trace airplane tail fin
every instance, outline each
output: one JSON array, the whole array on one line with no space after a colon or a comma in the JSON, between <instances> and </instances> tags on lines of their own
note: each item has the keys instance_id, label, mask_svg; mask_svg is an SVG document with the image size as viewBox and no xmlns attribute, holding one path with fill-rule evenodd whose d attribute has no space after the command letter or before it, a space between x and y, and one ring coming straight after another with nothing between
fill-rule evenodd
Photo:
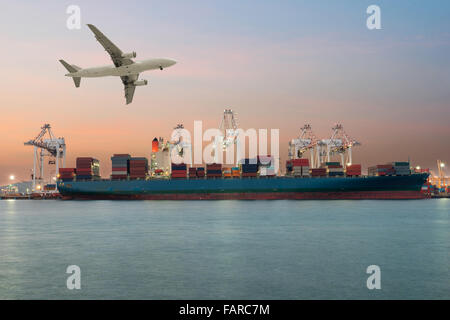
<instances>
[{"instance_id":1,"label":"airplane tail fin","mask_svg":"<svg viewBox=\"0 0 450 320\"><path fill-rule=\"evenodd\" d=\"M70 73L74 73L82 69L82 68L79 67L75 65L71 65L69 64L65 61L61 59L60 62ZM81 78L82 77L72 77L74 82L75 86L78 87L80 86Z\"/></svg>"}]
</instances>

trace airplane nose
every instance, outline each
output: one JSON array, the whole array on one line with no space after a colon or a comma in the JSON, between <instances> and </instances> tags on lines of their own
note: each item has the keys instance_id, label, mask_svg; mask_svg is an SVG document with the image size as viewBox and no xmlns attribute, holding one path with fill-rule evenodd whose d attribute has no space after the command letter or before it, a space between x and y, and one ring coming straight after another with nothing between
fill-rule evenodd
<instances>
[{"instance_id":1,"label":"airplane nose","mask_svg":"<svg viewBox=\"0 0 450 320\"><path fill-rule=\"evenodd\" d=\"M172 66L176 64L177 62L177 61L170 59L169 60L169 66Z\"/></svg>"}]
</instances>

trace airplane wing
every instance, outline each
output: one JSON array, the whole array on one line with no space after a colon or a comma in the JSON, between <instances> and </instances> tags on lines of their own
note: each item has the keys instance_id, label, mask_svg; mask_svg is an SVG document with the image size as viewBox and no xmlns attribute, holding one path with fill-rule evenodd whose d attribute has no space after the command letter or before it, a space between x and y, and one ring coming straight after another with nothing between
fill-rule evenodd
<instances>
[{"instance_id":1,"label":"airplane wing","mask_svg":"<svg viewBox=\"0 0 450 320\"><path fill-rule=\"evenodd\" d=\"M98 28L91 24L87 24L87 25L94 34L99 43L101 44L111 57L111 58L113 62L116 67L119 67L123 65L129 65L135 63L129 58L123 58L122 56L123 52L112 42L101 32Z\"/></svg>"},{"instance_id":2,"label":"airplane wing","mask_svg":"<svg viewBox=\"0 0 450 320\"><path fill-rule=\"evenodd\" d=\"M126 104L128 104L132 102L136 86L132 83L137 80L139 76L139 74L133 74L135 75L126 76L122 76L121 78L124 85L125 95L126 100Z\"/></svg>"}]
</instances>

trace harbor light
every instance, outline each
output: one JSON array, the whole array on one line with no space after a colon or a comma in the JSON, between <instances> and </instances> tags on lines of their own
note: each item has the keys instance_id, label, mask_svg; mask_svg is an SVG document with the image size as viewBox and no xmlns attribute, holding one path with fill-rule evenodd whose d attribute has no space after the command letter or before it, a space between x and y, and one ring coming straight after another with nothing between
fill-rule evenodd
<instances>
[{"instance_id":1,"label":"harbor light","mask_svg":"<svg viewBox=\"0 0 450 320\"><path fill-rule=\"evenodd\" d=\"M14 175L10 175L9 179L10 177L10 180L15 180L15 176Z\"/></svg>"},{"instance_id":2,"label":"harbor light","mask_svg":"<svg viewBox=\"0 0 450 320\"><path fill-rule=\"evenodd\" d=\"M421 168L422 167L418 166L417 165L416 170L420 170Z\"/></svg>"},{"instance_id":3,"label":"harbor light","mask_svg":"<svg viewBox=\"0 0 450 320\"><path fill-rule=\"evenodd\" d=\"M441 169L442 168L446 167L445 166L445 165L442 161L440 164Z\"/></svg>"}]
</instances>

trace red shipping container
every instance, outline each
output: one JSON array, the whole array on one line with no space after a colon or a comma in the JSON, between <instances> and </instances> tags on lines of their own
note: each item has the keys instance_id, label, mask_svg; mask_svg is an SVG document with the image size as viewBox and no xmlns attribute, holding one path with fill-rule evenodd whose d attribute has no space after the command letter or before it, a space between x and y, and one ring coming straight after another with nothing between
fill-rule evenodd
<instances>
[{"instance_id":1,"label":"red shipping container","mask_svg":"<svg viewBox=\"0 0 450 320\"><path fill-rule=\"evenodd\" d=\"M242 175L242 177L256 177L257 175L257 173L255 172L243 172Z\"/></svg>"},{"instance_id":2,"label":"red shipping container","mask_svg":"<svg viewBox=\"0 0 450 320\"><path fill-rule=\"evenodd\" d=\"M302 158L300 159L293 159L291 160L294 167L295 166L309 166L309 159Z\"/></svg>"},{"instance_id":3,"label":"red shipping container","mask_svg":"<svg viewBox=\"0 0 450 320\"><path fill-rule=\"evenodd\" d=\"M87 175L92 174L92 170L90 169L78 169L77 172L78 175Z\"/></svg>"},{"instance_id":4,"label":"red shipping container","mask_svg":"<svg viewBox=\"0 0 450 320\"><path fill-rule=\"evenodd\" d=\"M207 170L221 170L222 166L222 164L207 164L206 166Z\"/></svg>"},{"instance_id":5,"label":"red shipping container","mask_svg":"<svg viewBox=\"0 0 450 320\"><path fill-rule=\"evenodd\" d=\"M126 175L115 175L111 176L111 179L114 180L123 180L128 178L128 176Z\"/></svg>"},{"instance_id":6,"label":"red shipping container","mask_svg":"<svg viewBox=\"0 0 450 320\"><path fill-rule=\"evenodd\" d=\"M383 165L376 165L375 167L378 169L391 169L393 168L392 164L385 164Z\"/></svg>"},{"instance_id":7,"label":"red shipping container","mask_svg":"<svg viewBox=\"0 0 450 320\"><path fill-rule=\"evenodd\" d=\"M315 168L311 169L311 175L314 176L326 176L327 174L327 169L325 168Z\"/></svg>"}]
</instances>

